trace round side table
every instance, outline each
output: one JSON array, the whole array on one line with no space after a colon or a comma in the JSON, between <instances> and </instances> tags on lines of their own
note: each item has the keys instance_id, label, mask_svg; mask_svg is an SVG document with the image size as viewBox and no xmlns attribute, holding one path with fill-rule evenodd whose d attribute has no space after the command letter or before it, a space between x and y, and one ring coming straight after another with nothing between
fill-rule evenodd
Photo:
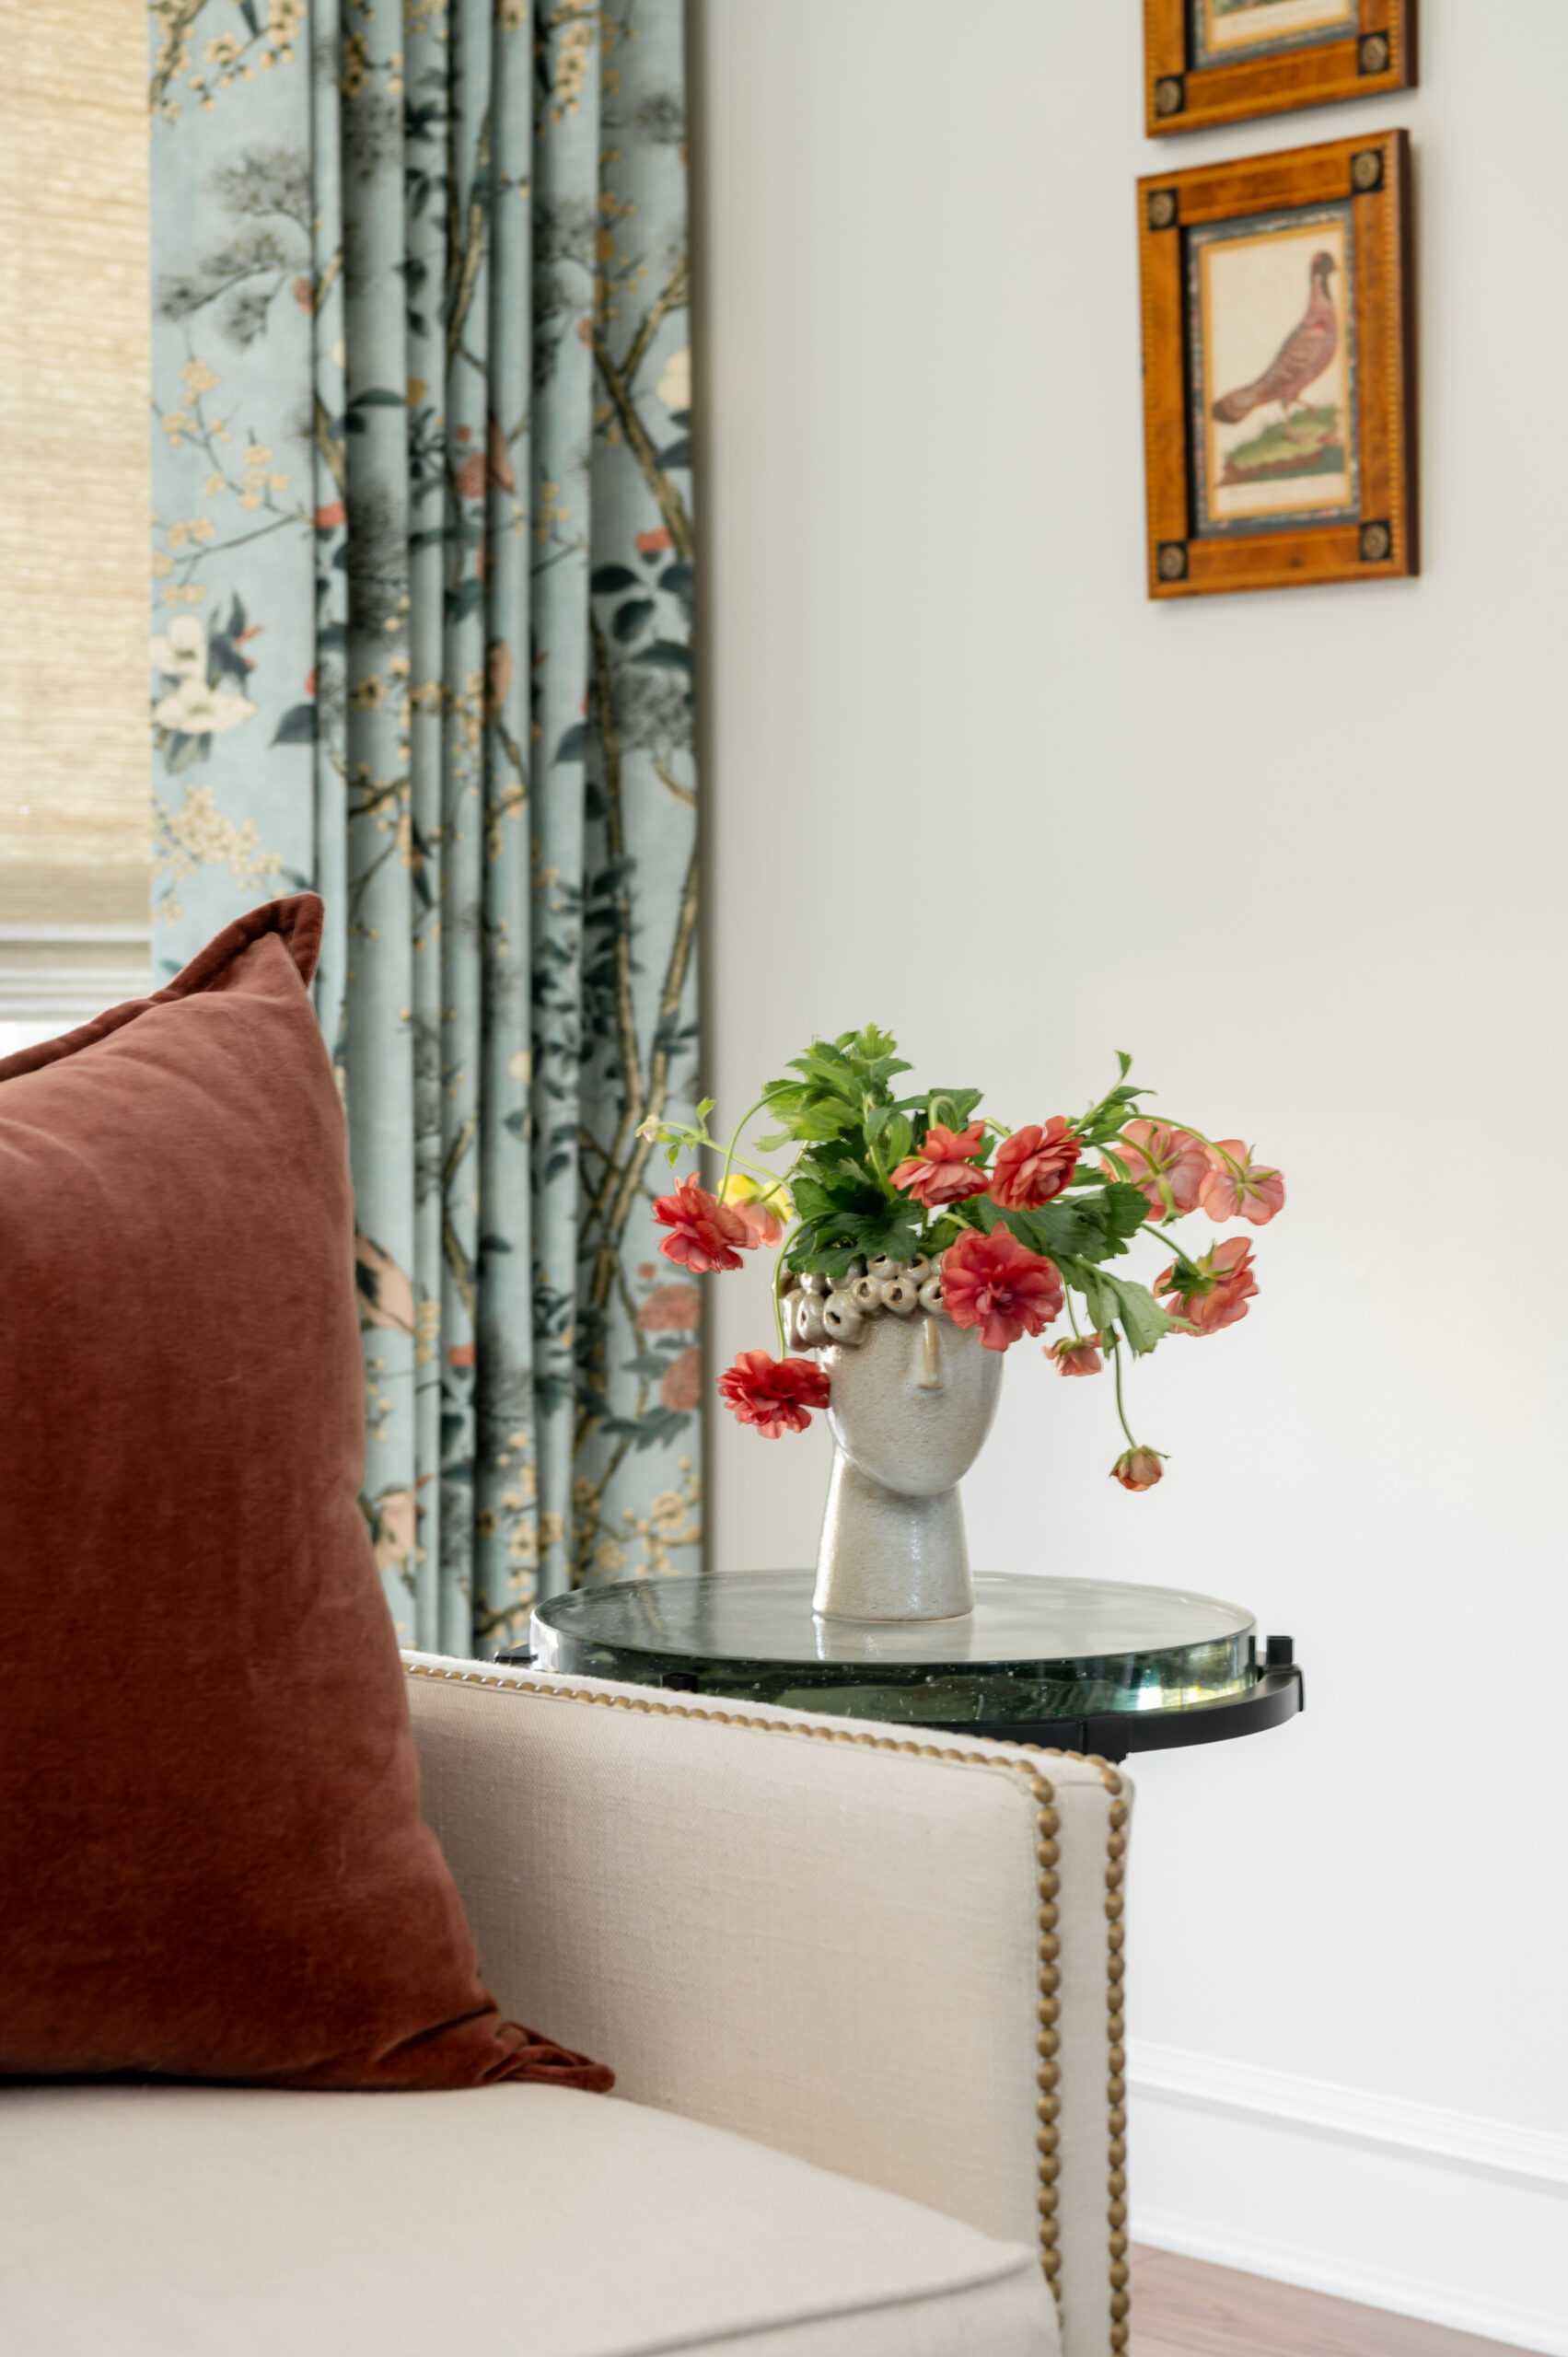
<instances>
[{"instance_id":1,"label":"round side table","mask_svg":"<svg viewBox=\"0 0 1568 2357\"><path fill-rule=\"evenodd\" d=\"M1244 1608L1200 1594L1129 1584L978 1573L973 1612L955 1620L899 1623L832 1620L812 1615L813 1572L791 1569L589 1585L535 1608L528 1647L499 1658L654 1687L1092 1753L1114 1762L1138 1751L1228 1739L1279 1724L1304 1708L1304 1686L1289 1638L1268 1637L1260 1654L1254 1619Z\"/></svg>"}]
</instances>

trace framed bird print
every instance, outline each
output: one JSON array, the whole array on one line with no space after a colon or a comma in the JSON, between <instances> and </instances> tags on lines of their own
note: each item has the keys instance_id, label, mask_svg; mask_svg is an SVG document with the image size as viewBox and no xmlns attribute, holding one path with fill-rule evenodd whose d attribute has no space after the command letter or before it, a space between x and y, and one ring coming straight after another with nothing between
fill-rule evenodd
<instances>
[{"instance_id":1,"label":"framed bird print","mask_svg":"<svg viewBox=\"0 0 1568 2357\"><path fill-rule=\"evenodd\" d=\"M1159 136L1411 87L1416 82L1416 0L1145 0L1144 73L1146 128L1150 135Z\"/></svg>"},{"instance_id":2,"label":"framed bird print","mask_svg":"<svg viewBox=\"0 0 1568 2357\"><path fill-rule=\"evenodd\" d=\"M1406 133L1397 131L1151 177L1138 182L1144 353L1149 595L1155 598L1414 575L1418 570L1411 325L1409 150Z\"/></svg>"}]
</instances>

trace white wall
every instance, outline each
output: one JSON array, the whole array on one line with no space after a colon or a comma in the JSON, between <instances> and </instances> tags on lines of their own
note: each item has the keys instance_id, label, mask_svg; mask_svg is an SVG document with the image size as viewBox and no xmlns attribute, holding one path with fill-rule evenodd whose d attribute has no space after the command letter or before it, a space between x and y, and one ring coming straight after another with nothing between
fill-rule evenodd
<instances>
[{"instance_id":1,"label":"white wall","mask_svg":"<svg viewBox=\"0 0 1568 2357\"><path fill-rule=\"evenodd\" d=\"M1564 1207L1562 656L1568 498L1555 422L1568 369L1562 244L1568 203L1568 12L1558 0L1425 0L1423 91L1156 145L1141 138L1140 9L1109 0L704 0L692 19L702 228L711 1089L736 1113L812 1031L890 1023L923 1076L977 1081L1010 1121L1075 1109L1106 1082L1114 1047L1211 1134L1245 1132L1288 1174L1289 1213L1260 1238L1261 1296L1243 1329L1162 1352L1138 1382L1137 1429L1172 1456L1161 1490L1129 1498L1105 1478L1119 1444L1103 1385L1061 1383L1028 1346L1011 1354L1000 1427L966 1490L977 1562L1193 1585L1237 1596L1299 1642L1311 1708L1287 1731L1139 1767L1132 2019L1144 2084L1134 2143L1135 2227L1154 2237L1543 2348L1568 2351L1568 1920L1562 1840L1568 1646L1561 1280ZM1152 607L1145 600L1133 177L1144 169L1321 140L1403 122L1417 145L1425 577ZM712 1453L715 1566L810 1560L826 1466L825 1435L769 1445L717 1419ZM756 1271L717 1291L716 1363L770 1336Z\"/></svg>"}]
</instances>

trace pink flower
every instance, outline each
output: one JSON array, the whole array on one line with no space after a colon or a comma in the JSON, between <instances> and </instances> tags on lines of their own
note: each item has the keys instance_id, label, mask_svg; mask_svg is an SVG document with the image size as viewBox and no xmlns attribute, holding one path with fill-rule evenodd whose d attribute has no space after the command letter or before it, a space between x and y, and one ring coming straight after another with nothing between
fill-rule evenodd
<instances>
[{"instance_id":1,"label":"pink flower","mask_svg":"<svg viewBox=\"0 0 1568 2357\"><path fill-rule=\"evenodd\" d=\"M1174 1262L1155 1282L1154 1292L1167 1296L1166 1306L1176 1315L1188 1320L1200 1335L1215 1332L1247 1316L1249 1300L1260 1292L1252 1271L1250 1242L1237 1236L1223 1241L1191 1265L1196 1272L1184 1290L1176 1283Z\"/></svg>"},{"instance_id":2,"label":"pink flower","mask_svg":"<svg viewBox=\"0 0 1568 2357\"><path fill-rule=\"evenodd\" d=\"M1112 1477L1130 1492L1144 1492L1155 1486L1162 1478L1162 1468L1158 1454L1147 1448L1134 1447L1124 1452L1111 1469Z\"/></svg>"},{"instance_id":3,"label":"pink flower","mask_svg":"<svg viewBox=\"0 0 1568 2357\"><path fill-rule=\"evenodd\" d=\"M341 499L316 508L314 512L314 528L319 531L328 531L343 524L346 517L345 503Z\"/></svg>"},{"instance_id":4,"label":"pink flower","mask_svg":"<svg viewBox=\"0 0 1568 2357\"><path fill-rule=\"evenodd\" d=\"M1200 1190L1201 1206L1216 1224L1238 1215L1256 1225L1265 1225L1284 1207L1285 1192L1283 1176L1277 1169L1254 1165L1250 1150L1238 1139L1220 1140L1208 1153L1209 1171Z\"/></svg>"},{"instance_id":5,"label":"pink flower","mask_svg":"<svg viewBox=\"0 0 1568 2357\"><path fill-rule=\"evenodd\" d=\"M958 1133L940 1123L932 1124L917 1155L900 1163L891 1174L892 1183L929 1209L960 1201L986 1190L989 1182L986 1174L976 1167L970 1158L983 1150L984 1126L977 1121Z\"/></svg>"},{"instance_id":6,"label":"pink flower","mask_svg":"<svg viewBox=\"0 0 1568 2357\"><path fill-rule=\"evenodd\" d=\"M744 1173L733 1173L726 1185L722 1201L745 1223L752 1246L775 1248L783 1242L792 1208L783 1187L763 1188Z\"/></svg>"},{"instance_id":7,"label":"pink flower","mask_svg":"<svg viewBox=\"0 0 1568 2357\"><path fill-rule=\"evenodd\" d=\"M700 1186L693 1175L681 1179L673 1194L655 1201L654 1217L676 1232L660 1242L659 1250L665 1257L690 1269L694 1275L737 1269L742 1265L738 1250L753 1248L754 1240L739 1216Z\"/></svg>"},{"instance_id":8,"label":"pink flower","mask_svg":"<svg viewBox=\"0 0 1568 2357\"><path fill-rule=\"evenodd\" d=\"M719 1393L741 1423L756 1427L766 1438L779 1437L784 1431L798 1432L807 1428L810 1410L828 1406L830 1381L825 1372L809 1360L791 1356L776 1361L766 1352L756 1350L739 1353L730 1369L719 1379Z\"/></svg>"},{"instance_id":9,"label":"pink flower","mask_svg":"<svg viewBox=\"0 0 1568 2357\"><path fill-rule=\"evenodd\" d=\"M670 534L668 529L662 528L638 533L635 537L634 544L639 553L645 558L650 558L668 550L671 545Z\"/></svg>"},{"instance_id":10,"label":"pink flower","mask_svg":"<svg viewBox=\"0 0 1568 2357\"><path fill-rule=\"evenodd\" d=\"M1065 1337L1046 1347L1045 1355L1062 1376L1070 1377L1087 1376L1102 1371L1101 1339L1098 1331L1082 1336Z\"/></svg>"},{"instance_id":11,"label":"pink flower","mask_svg":"<svg viewBox=\"0 0 1568 2357\"><path fill-rule=\"evenodd\" d=\"M679 1353L671 1362L661 1378L660 1398L663 1406L678 1412L692 1411L700 1404L702 1386L702 1353L693 1346Z\"/></svg>"},{"instance_id":12,"label":"pink flower","mask_svg":"<svg viewBox=\"0 0 1568 2357\"><path fill-rule=\"evenodd\" d=\"M693 1284L667 1284L656 1287L641 1304L637 1312L639 1325L647 1332L694 1332L701 1322L701 1295ZM655 1273L650 1265L648 1274Z\"/></svg>"},{"instance_id":13,"label":"pink flower","mask_svg":"<svg viewBox=\"0 0 1568 2357\"><path fill-rule=\"evenodd\" d=\"M1197 1205L1202 1187L1210 1168L1207 1153L1199 1141L1184 1131L1141 1119L1131 1121L1111 1148L1128 1167L1132 1183L1138 1187L1158 1217L1189 1213ZM1109 1178L1118 1176L1110 1165L1102 1161L1101 1169Z\"/></svg>"},{"instance_id":14,"label":"pink flower","mask_svg":"<svg viewBox=\"0 0 1568 2357\"><path fill-rule=\"evenodd\" d=\"M969 1230L942 1256L943 1304L958 1327L980 1327L982 1347L1004 1352L1025 1332L1036 1336L1063 1311L1063 1295L1060 1274L1053 1262L1023 1246L1005 1226L987 1236Z\"/></svg>"},{"instance_id":15,"label":"pink flower","mask_svg":"<svg viewBox=\"0 0 1568 2357\"><path fill-rule=\"evenodd\" d=\"M465 498L478 498L483 495L486 488L487 466L485 454L475 449L468 454L454 472L454 487L459 496Z\"/></svg>"},{"instance_id":16,"label":"pink flower","mask_svg":"<svg viewBox=\"0 0 1568 2357\"><path fill-rule=\"evenodd\" d=\"M1004 1209L1026 1210L1039 1207L1061 1192L1069 1182L1082 1152L1081 1143L1070 1132L1065 1117L1052 1116L1044 1126L1028 1124L1008 1137L997 1150L989 1188L993 1201Z\"/></svg>"}]
</instances>

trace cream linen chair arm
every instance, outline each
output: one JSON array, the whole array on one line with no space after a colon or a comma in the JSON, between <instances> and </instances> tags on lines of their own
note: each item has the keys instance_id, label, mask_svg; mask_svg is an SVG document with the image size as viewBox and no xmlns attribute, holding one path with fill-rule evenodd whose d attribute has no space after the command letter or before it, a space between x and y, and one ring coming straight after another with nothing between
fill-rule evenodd
<instances>
[{"instance_id":1,"label":"cream linen chair arm","mask_svg":"<svg viewBox=\"0 0 1568 2357\"><path fill-rule=\"evenodd\" d=\"M1131 1785L1098 1760L749 1704L732 1706L615 1683L406 1655L426 1816L444 1847L472 1922L483 1970L505 2013L614 2067L621 2096L722 2127L918 2200L1002 2239L1038 2247L1058 2297L1064 2357L1109 2357L1127 2344L1121 1916Z\"/></svg>"}]
</instances>

